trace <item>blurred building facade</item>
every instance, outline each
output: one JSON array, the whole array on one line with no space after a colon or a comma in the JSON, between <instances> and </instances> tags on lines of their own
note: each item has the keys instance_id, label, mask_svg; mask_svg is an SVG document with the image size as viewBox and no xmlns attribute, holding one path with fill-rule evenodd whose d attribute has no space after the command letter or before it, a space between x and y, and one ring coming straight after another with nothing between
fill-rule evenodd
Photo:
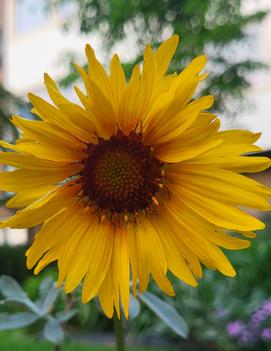
<instances>
[{"instance_id":1,"label":"blurred building facade","mask_svg":"<svg viewBox=\"0 0 271 351\"><path fill-rule=\"evenodd\" d=\"M0 83L2 83L3 75L3 41L3 1L5 0L0 0Z\"/></svg>"},{"instance_id":2,"label":"blurred building facade","mask_svg":"<svg viewBox=\"0 0 271 351\"><path fill-rule=\"evenodd\" d=\"M243 12L248 15L260 10L270 12L260 24L251 25L248 29L248 35L251 36L250 44L241 50L245 50L245 54L257 60L266 64L269 68L265 70L258 71L257 73L252 74L250 78L252 85L247 94L246 99L249 105L251 105L246 111L240 111L239 117L234 120L227 119L222 126L234 128L246 128L256 132L262 131L262 136L258 143L258 145L263 147L266 151L271 149L271 118L269 112L271 108L271 25L271 0L245 0L243 3Z\"/></svg>"},{"instance_id":3,"label":"blurred building facade","mask_svg":"<svg viewBox=\"0 0 271 351\"><path fill-rule=\"evenodd\" d=\"M42 81L44 72L48 72L56 79L62 77L66 72L65 52L72 52L82 58L84 52L84 46L87 41L91 41L92 46L99 51L99 37L95 34L86 37L78 34L78 30L63 31L63 24L74 12L74 5L67 3L60 7L58 11L53 12L48 12L45 7L46 1L42 0L4 0L4 5L3 9L4 15L4 48L3 81L6 88L17 95L24 96L30 91L43 93Z\"/></svg>"}]
</instances>

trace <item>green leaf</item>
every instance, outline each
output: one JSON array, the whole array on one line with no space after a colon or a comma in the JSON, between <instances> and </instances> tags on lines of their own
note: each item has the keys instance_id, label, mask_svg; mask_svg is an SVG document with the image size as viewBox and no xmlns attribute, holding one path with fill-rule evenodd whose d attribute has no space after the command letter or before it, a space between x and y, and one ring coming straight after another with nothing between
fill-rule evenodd
<instances>
[{"instance_id":1,"label":"green leaf","mask_svg":"<svg viewBox=\"0 0 271 351\"><path fill-rule=\"evenodd\" d=\"M64 332L62 328L60 323L55 318L51 317L47 320L47 321L44 327L43 333L44 333L45 338L55 344L59 345L63 342L64 338Z\"/></svg>"},{"instance_id":2,"label":"green leaf","mask_svg":"<svg viewBox=\"0 0 271 351\"><path fill-rule=\"evenodd\" d=\"M129 312L129 318L133 318L132 319L137 317L140 311L140 305L138 299L137 299L131 294L130 293L130 297Z\"/></svg>"},{"instance_id":3,"label":"green leaf","mask_svg":"<svg viewBox=\"0 0 271 351\"><path fill-rule=\"evenodd\" d=\"M149 292L145 292L144 294L139 294L138 296L142 302L146 304L157 316L177 334L186 339L188 332L188 328L186 323L182 316L170 305L164 301Z\"/></svg>"},{"instance_id":4,"label":"green leaf","mask_svg":"<svg viewBox=\"0 0 271 351\"><path fill-rule=\"evenodd\" d=\"M29 312L21 312L12 314L6 313L0 313L0 330L6 330L15 329L27 326L37 321L40 317L33 313Z\"/></svg>"}]
</instances>

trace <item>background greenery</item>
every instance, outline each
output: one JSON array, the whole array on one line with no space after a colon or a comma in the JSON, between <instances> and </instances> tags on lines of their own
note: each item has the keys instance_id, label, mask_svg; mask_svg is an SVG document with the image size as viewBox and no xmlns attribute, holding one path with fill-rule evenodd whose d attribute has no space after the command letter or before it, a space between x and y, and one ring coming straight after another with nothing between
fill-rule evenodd
<instances>
[{"instance_id":1,"label":"background greenery","mask_svg":"<svg viewBox=\"0 0 271 351\"><path fill-rule=\"evenodd\" d=\"M34 337L30 337L20 332L0 332L1 347L1 351L36 351L38 346L38 351L51 351L52 347L50 343L42 341L38 341ZM62 351L113 351L115 347L111 346L106 346L92 345L92 346L82 343L69 342L63 345ZM167 351L167 349L160 348L156 348L148 347L149 348L141 347L128 347L126 351Z\"/></svg>"}]
</instances>

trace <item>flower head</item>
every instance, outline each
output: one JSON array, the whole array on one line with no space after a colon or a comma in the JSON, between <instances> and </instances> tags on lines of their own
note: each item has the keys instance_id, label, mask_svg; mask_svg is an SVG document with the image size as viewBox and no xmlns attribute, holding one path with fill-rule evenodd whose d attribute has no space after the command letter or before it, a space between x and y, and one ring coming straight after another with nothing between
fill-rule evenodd
<instances>
[{"instance_id":1,"label":"flower head","mask_svg":"<svg viewBox=\"0 0 271 351\"><path fill-rule=\"evenodd\" d=\"M271 315L271 301L268 300L266 301L262 304L261 308L267 318L268 317Z\"/></svg>"},{"instance_id":2,"label":"flower head","mask_svg":"<svg viewBox=\"0 0 271 351\"><path fill-rule=\"evenodd\" d=\"M237 338L242 335L245 329L245 326L241 321L237 320L238 321L230 322L227 326L227 331L230 337L235 338Z\"/></svg>"},{"instance_id":3,"label":"flower head","mask_svg":"<svg viewBox=\"0 0 271 351\"><path fill-rule=\"evenodd\" d=\"M167 276L169 271L189 285L195 286L202 275L202 264L232 277L236 273L220 247L233 250L247 248L251 242L229 235L226 230L234 230L247 237L254 237L253 230L265 228L261 221L242 211L239 205L269 211L270 206L267 200L271 193L269 189L242 174L264 170L271 164L268 158L243 156L259 149L254 143L261 135L242 130L219 131L220 120L213 114L204 111L212 106L214 98L209 96L191 100L199 82L207 76L201 72L206 62L206 56L199 56L180 73L167 75L166 71L178 43L178 38L175 34L155 51L148 45L145 51L142 71L136 65L127 83L117 54L112 57L109 76L96 58L93 49L87 44L88 71L75 65L85 84L85 92L75 88L82 105L68 101L60 92L55 82L45 73L44 81L53 105L33 94L28 95L39 121L32 121L16 116L12 117L12 123L23 132L15 145L2 141L0 146L14 151L0 153L0 162L16 167L14 171L0 173L1 189L17 193L6 204L10 207L23 208L0 225L15 228L42 226L27 254L27 267L37 274L49 263L57 260L59 272L58 286L65 282L65 292L70 293L83 281L82 298L84 303L97 296L106 315L111 317L115 309L119 315L121 300L126 317L128 313L130 277L133 281L133 292L146 290L151 276L165 293L174 296L174 290Z\"/></svg>"},{"instance_id":4,"label":"flower head","mask_svg":"<svg viewBox=\"0 0 271 351\"><path fill-rule=\"evenodd\" d=\"M263 341L268 342L271 340L271 328L264 328L262 332L261 337Z\"/></svg>"}]
</instances>

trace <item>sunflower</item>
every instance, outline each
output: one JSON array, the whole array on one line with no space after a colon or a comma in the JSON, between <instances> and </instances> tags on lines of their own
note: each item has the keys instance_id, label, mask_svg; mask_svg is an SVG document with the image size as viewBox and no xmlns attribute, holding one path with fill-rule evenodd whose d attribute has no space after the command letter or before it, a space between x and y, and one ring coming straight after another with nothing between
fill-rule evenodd
<instances>
[{"instance_id":1,"label":"sunflower","mask_svg":"<svg viewBox=\"0 0 271 351\"><path fill-rule=\"evenodd\" d=\"M155 51L148 45L145 50L142 70L136 65L127 83L117 54L112 57L109 76L96 58L93 49L87 44L88 73L81 66L75 65L84 82L86 92L74 87L82 105L68 101L60 92L55 82L45 73L44 81L53 105L33 94L28 94L38 120L28 120L14 115L11 122L21 130L21 137L14 145L1 141L0 146L13 151L0 153L0 162L17 168L0 174L1 189L16 194L6 203L9 208L21 208L15 215L1 222L1 227L22 228L42 225L27 253L27 267L37 274L52 261L57 261L59 273L58 286L64 284L66 293L73 291L83 279L82 300L84 304L97 296L106 315L111 318L115 309L119 317L121 304L127 318L131 278L133 294L146 291L151 276L165 294L174 296L174 289L167 276L169 271L188 285L195 287L202 274L202 264L231 278L236 272L220 248L233 250L247 248L251 242L240 237L253 238L255 230L263 229L264 225L260 220L243 211L244 206L268 212L271 207L268 201L271 193L269 189L242 174L262 171L270 166L269 158L244 155L260 149L253 144L261 135L241 130L219 131L220 121L214 114L204 111L212 106L214 100L211 95L191 100L199 82L207 76L201 72L206 63L206 56L198 56L179 74L166 75L167 68L179 42L175 34ZM237 232L235 236L228 234L229 230Z\"/></svg>"}]
</instances>

